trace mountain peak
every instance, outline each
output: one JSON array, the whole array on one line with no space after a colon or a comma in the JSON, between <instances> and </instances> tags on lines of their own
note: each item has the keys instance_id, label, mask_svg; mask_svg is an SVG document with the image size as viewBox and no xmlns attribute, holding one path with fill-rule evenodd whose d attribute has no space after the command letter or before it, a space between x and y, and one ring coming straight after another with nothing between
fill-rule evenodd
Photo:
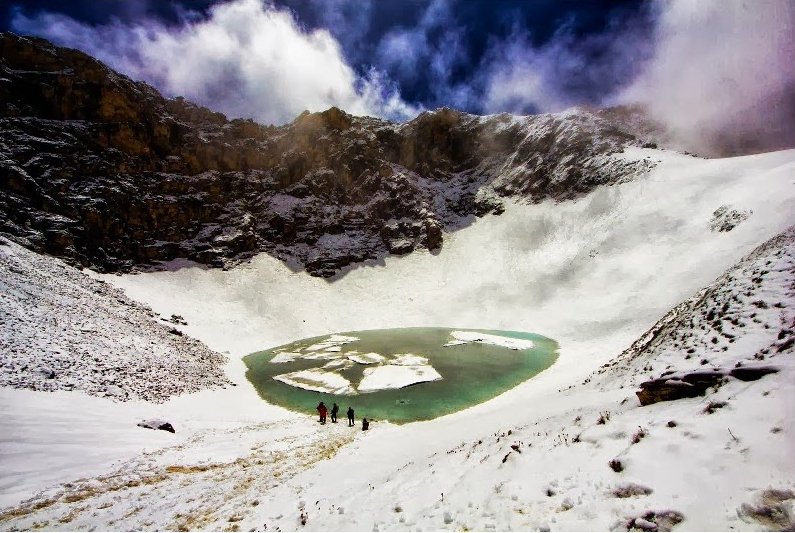
<instances>
[{"instance_id":1,"label":"mountain peak","mask_svg":"<svg viewBox=\"0 0 795 533\"><path fill-rule=\"evenodd\" d=\"M648 163L611 158L627 146L642 143L616 114L589 110L587 120L569 121L570 113L517 117L506 115L476 116L447 107L425 112L403 125L369 117L355 117L336 107L315 113L303 112L292 123L276 127L228 117L180 98L166 99L150 86L127 78L79 51L56 47L44 40L5 34L1 36L0 122L6 141L0 148L0 169L8 178L0 188L0 232L13 240L101 271L124 271L180 257L219 267L263 251L301 265L313 275L332 276L351 265L420 248L435 249L442 245L444 230L453 231L471 222L471 217L501 212L501 197L518 197L536 202L548 198L565 200L644 171Z\"/></svg>"}]
</instances>

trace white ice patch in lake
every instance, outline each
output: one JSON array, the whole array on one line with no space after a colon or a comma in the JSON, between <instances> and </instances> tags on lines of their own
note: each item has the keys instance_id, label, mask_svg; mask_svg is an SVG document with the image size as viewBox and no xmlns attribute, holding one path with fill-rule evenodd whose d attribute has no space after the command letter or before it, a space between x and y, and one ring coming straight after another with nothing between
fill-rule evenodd
<instances>
[{"instance_id":1,"label":"white ice patch in lake","mask_svg":"<svg viewBox=\"0 0 795 533\"><path fill-rule=\"evenodd\" d=\"M278 352L270 361L270 363L286 363L295 361L298 358L302 357L302 354L295 352Z\"/></svg>"},{"instance_id":2,"label":"white ice patch in lake","mask_svg":"<svg viewBox=\"0 0 795 533\"><path fill-rule=\"evenodd\" d=\"M386 359L385 357L377 353L372 352L364 354L359 354L350 352L346 354L348 359L356 363L365 365L372 364L376 364L383 363Z\"/></svg>"},{"instance_id":3,"label":"white ice patch in lake","mask_svg":"<svg viewBox=\"0 0 795 533\"><path fill-rule=\"evenodd\" d=\"M499 346L514 350L523 350L532 348L534 345L533 341L477 332L475 331L453 331L451 334L452 339L443 346L447 347L468 344L474 342Z\"/></svg>"},{"instance_id":4,"label":"white ice patch in lake","mask_svg":"<svg viewBox=\"0 0 795 533\"><path fill-rule=\"evenodd\" d=\"M430 365L412 365L414 366L389 364L365 369L363 378L357 387L359 392L372 392L381 390L396 389L403 388L418 383L434 381L443 379L441 375Z\"/></svg>"},{"instance_id":5,"label":"white ice patch in lake","mask_svg":"<svg viewBox=\"0 0 795 533\"><path fill-rule=\"evenodd\" d=\"M307 360L327 360L338 359L344 356L340 352L332 351L323 351L307 354L302 354L300 358Z\"/></svg>"},{"instance_id":6,"label":"white ice patch in lake","mask_svg":"<svg viewBox=\"0 0 795 533\"><path fill-rule=\"evenodd\" d=\"M306 352L315 351L328 351L337 352L341 351L341 346L359 340L357 337L340 335L335 334L330 336L323 341L307 347L302 350Z\"/></svg>"},{"instance_id":7,"label":"white ice patch in lake","mask_svg":"<svg viewBox=\"0 0 795 533\"><path fill-rule=\"evenodd\" d=\"M430 364L428 358L414 354L409 353L403 354L397 356L388 363L393 365L408 366L421 366Z\"/></svg>"},{"instance_id":8,"label":"white ice patch in lake","mask_svg":"<svg viewBox=\"0 0 795 533\"><path fill-rule=\"evenodd\" d=\"M351 367L354 363L346 359L340 358L338 359L334 359L322 366L323 369L343 369Z\"/></svg>"},{"instance_id":9,"label":"white ice patch in lake","mask_svg":"<svg viewBox=\"0 0 795 533\"><path fill-rule=\"evenodd\" d=\"M291 386L307 390L340 395L352 395L356 393L348 380L342 376L336 373L317 369L310 369L274 376L273 379L284 383Z\"/></svg>"}]
</instances>

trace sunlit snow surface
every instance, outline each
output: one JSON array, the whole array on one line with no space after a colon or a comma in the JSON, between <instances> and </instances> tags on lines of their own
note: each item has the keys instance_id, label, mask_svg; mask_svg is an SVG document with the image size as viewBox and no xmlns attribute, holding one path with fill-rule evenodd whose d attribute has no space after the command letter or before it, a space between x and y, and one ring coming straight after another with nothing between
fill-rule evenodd
<instances>
[{"instance_id":1,"label":"sunlit snow surface","mask_svg":"<svg viewBox=\"0 0 795 533\"><path fill-rule=\"evenodd\" d=\"M440 254L414 253L364 265L333 281L310 278L265 253L227 272L180 261L157 273L102 277L165 317L177 312L189 323L176 328L231 356L226 372L238 386L180 397L161 405L139 402L119 403L74 392L50 393L0 388L0 412L6 430L0 433L0 506L10 508L0 529L158 530L238 528L295 531L307 510L311 530L622 530L631 517L672 508L686 517L676 530L768 530L739 512L768 488L794 490L795 461L790 444L795 431L792 353L782 352L773 360L783 371L749 384L733 380L709 396L639 407L633 385L671 364L729 364L751 356L769 338L776 342L780 316L791 320L791 274L776 286L776 277L789 272L771 256L754 267L770 271L753 297L769 302L762 310L747 302L734 338L712 345L714 323L694 318L690 340L675 339L633 361L631 374L608 364L680 302L695 295L754 248L795 222L795 150L737 158L706 160L663 151L629 149L620 157L650 157L661 164L635 181L597 189L575 201L509 204L501 217L488 216L446 237ZM243 354L334 331L429 325L543 332L561 342L560 358L549 370L488 402L433 421L400 426L376 422L367 432L341 424L318 425L316 419L265 404L246 380ZM711 231L712 214L724 204L751 215L728 233ZM144 418L162 418L175 424L176 434L135 427ZM654 489L646 496L615 498L613 490L630 482ZM30 320L30 329L44 336L52 329L40 320ZM78 308L64 304L52 317L60 322ZM361 371L369 366L331 358L317 363L348 365ZM18 328L4 337L12 348L26 331ZM714 399L728 404L710 415L704 409ZM607 464L615 457L626 467L617 474ZM631 438L642 426L648 435L636 444ZM592 372L602 369L601 379L582 385ZM115 328L125 320L109 315L104 319ZM744 303L744 284L731 290ZM612 415L606 424L596 423L605 411ZM696 350L690 359L682 359L688 345ZM86 290L87 300L102 297Z\"/></svg>"}]
</instances>

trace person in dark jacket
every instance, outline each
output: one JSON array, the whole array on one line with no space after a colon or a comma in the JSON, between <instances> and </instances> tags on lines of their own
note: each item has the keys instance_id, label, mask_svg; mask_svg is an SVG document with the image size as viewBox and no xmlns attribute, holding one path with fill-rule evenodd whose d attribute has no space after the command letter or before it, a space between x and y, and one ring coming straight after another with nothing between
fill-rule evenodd
<instances>
[{"instance_id":1,"label":"person in dark jacket","mask_svg":"<svg viewBox=\"0 0 795 533\"><path fill-rule=\"evenodd\" d=\"M321 424L325 424L326 420L327 412L327 408L323 402L321 401L317 407L318 408L316 408L319 414Z\"/></svg>"},{"instance_id":2,"label":"person in dark jacket","mask_svg":"<svg viewBox=\"0 0 795 533\"><path fill-rule=\"evenodd\" d=\"M337 423L337 415L339 411L339 406L335 403L334 403L331 410L331 419L332 423Z\"/></svg>"},{"instance_id":3,"label":"person in dark jacket","mask_svg":"<svg viewBox=\"0 0 795 533\"><path fill-rule=\"evenodd\" d=\"M365 418L363 418L362 423L362 429L363 431L367 431L369 428L369 421Z\"/></svg>"},{"instance_id":4,"label":"person in dark jacket","mask_svg":"<svg viewBox=\"0 0 795 533\"><path fill-rule=\"evenodd\" d=\"M349 427L355 426L354 425L354 411L349 405L347 412L348 422Z\"/></svg>"}]
</instances>

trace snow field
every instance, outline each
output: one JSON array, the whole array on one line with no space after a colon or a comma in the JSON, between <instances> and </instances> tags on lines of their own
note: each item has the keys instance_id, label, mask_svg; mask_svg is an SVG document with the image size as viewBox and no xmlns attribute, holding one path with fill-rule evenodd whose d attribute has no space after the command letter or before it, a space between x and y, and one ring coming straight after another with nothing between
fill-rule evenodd
<instances>
[{"instance_id":1,"label":"snow field","mask_svg":"<svg viewBox=\"0 0 795 533\"><path fill-rule=\"evenodd\" d=\"M145 403L120 404L70 393L68 404L41 392L2 390L0 408L20 422L14 437L0 439L0 460L20 465L17 481L0 485L9 509L0 512L0 527L89 529L176 529L387 530L626 529L632 526L665 529L681 516L683 529L757 530L768 527L753 510L775 490L792 491L795 468L790 443L795 427L792 346L777 351L787 340L747 334L791 318L795 274L783 262L757 283L759 264L735 279L751 277L751 286L721 283L715 292L735 302L742 321L756 324L730 332L736 341L684 334L621 356L616 365L605 367L674 307L709 284L749 251L795 222L795 150L723 160L702 160L667 152L634 149L624 157L660 160L654 171L636 181L600 189L574 202L508 206L503 216L485 218L448 237L439 256L417 253L358 268L331 282L296 273L264 254L228 272L190 266L146 275L103 277L162 315L181 314L189 324L181 329L217 350L230 352L227 375L240 386L179 397L155 408ZM549 370L491 401L433 421L397 426L376 423L366 434L337 424L323 426L263 403L244 380L241 355L298 339L340 331L409 326L441 326L538 332L561 343L560 358ZM780 372L749 383L730 379L706 396L639 407L634 393L637 383L667 370L690 370L682 354L692 347L712 365L737 364L767 348ZM714 211L724 205L750 214L728 233L709 229ZM72 466L67 472L53 473L35 461L42 442L54 442L53 453ZM175 435L125 425L137 416L169 419L178 430ZM741 296L753 288L784 306L750 318L756 296ZM704 333L708 324L696 323L701 301L695 300L686 322ZM20 506L12 502L47 486L47 492ZM71 480L81 471L85 481L53 487L54 483ZM780 497L785 521L791 499ZM125 462L108 465L114 456Z\"/></svg>"}]
</instances>

